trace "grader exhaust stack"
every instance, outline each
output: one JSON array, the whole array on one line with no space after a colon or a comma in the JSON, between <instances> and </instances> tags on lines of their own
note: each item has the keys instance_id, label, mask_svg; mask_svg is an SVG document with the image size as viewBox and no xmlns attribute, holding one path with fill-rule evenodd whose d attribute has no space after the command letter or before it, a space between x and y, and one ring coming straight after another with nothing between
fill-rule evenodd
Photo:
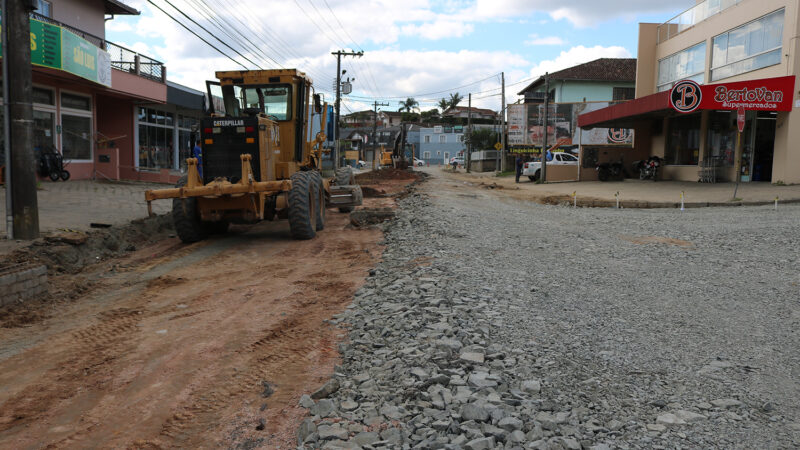
<instances>
[{"instance_id":1,"label":"grader exhaust stack","mask_svg":"<svg viewBox=\"0 0 800 450\"><path fill-rule=\"evenodd\" d=\"M152 200L173 199L172 215L178 237L185 242L199 241L211 234L226 232L230 223L253 223L263 220L288 219L292 236L297 239L312 239L324 226L327 207L337 207L344 213L363 203L361 189L356 185L350 167L339 169L334 179L324 180L321 175L325 123L327 110L322 103L319 95L314 94L311 80L303 73L293 69L269 70L216 72L217 81L207 81L210 115L201 120L200 135L202 158L187 158L187 174L179 180L175 188L145 191L145 197L150 215Z\"/></svg>"}]
</instances>

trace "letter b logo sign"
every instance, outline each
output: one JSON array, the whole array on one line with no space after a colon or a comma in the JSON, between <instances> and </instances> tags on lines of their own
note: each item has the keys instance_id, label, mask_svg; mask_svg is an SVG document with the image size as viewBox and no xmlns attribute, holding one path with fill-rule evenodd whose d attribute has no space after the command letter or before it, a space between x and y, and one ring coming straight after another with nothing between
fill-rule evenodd
<instances>
[{"instance_id":1,"label":"letter b logo sign","mask_svg":"<svg viewBox=\"0 0 800 450\"><path fill-rule=\"evenodd\" d=\"M688 113L697 109L700 105L702 98L702 92L699 84L691 80L684 80L675 84L671 91L670 100L671 106L676 110L683 113Z\"/></svg>"}]
</instances>

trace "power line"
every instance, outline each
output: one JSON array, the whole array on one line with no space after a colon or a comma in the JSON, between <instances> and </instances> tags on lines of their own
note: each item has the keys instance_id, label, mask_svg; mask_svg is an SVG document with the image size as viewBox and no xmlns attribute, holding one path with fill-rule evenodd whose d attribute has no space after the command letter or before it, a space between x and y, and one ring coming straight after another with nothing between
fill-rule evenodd
<instances>
[{"instance_id":1,"label":"power line","mask_svg":"<svg viewBox=\"0 0 800 450\"><path fill-rule=\"evenodd\" d=\"M246 69L248 69L245 65L237 61L227 54L223 52L218 48L196 33L184 24L171 15L165 11L151 0L147 0L151 5L155 7L163 13L168 17L194 35L199 39L221 54L229 59L236 64L241 66Z\"/></svg>"},{"instance_id":2,"label":"power line","mask_svg":"<svg viewBox=\"0 0 800 450\"><path fill-rule=\"evenodd\" d=\"M214 19L217 24L219 24L217 17L227 24L228 27L249 44L252 52L257 54L260 53L265 58L273 62L279 67L284 67L277 61L264 52L234 25L226 19L224 15L219 15L215 17L213 9L210 6L205 0L192 0L196 4L200 3L205 6L206 10L209 11L210 15ZM242 47L246 47L240 39L233 37ZM228 30L222 30L229 34ZM262 61L267 62L263 58Z\"/></svg>"},{"instance_id":3,"label":"power line","mask_svg":"<svg viewBox=\"0 0 800 450\"><path fill-rule=\"evenodd\" d=\"M163 0L170 6L197 26L210 35L211 35L218 41L233 51L242 58L260 69L261 67L248 58L243 55L237 50L232 47L228 44L212 34L204 27L198 23L181 10L176 7L168 0ZM148 0L149 3L155 5L152 0Z\"/></svg>"}]
</instances>

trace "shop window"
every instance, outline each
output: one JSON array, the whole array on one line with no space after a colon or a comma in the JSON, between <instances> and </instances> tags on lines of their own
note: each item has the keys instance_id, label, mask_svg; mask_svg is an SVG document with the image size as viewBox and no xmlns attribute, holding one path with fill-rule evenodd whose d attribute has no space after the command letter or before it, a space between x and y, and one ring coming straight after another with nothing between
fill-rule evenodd
<instances>
[{"instance_id":1,"label":"shop window","mask_svg":"<svg viewBox=\"0 0 800 450\"><path fill-rule=\"evenodd\" d=\"M65 159L70 160L91 160L92 140L92 130L91 117L78 116L67 114L61 114L62 130L62 151Z\"/></svg>"},{"instance_id":2,"label":"shop window","mask_svg":"<svg viewBox=\"0 0 800 450\"><path fill-rule=\"evenodd\" d=\"M698 165L700 133L700 114L693 114L685 116L674 117L669 120L668 136L665 157L665 163L671 165Z\"/></svg>"},{"instance_id":3,"label":"shop window","mask_svg":"<svg viewBox=\"0 0 800 450\"><path fill-rule=\"evenodd\" d=\"M50 105L55 105L54 98L54 92L50 89L35 87L33 87L32 92L33 99L33 103L37 104Z\"/></svg>"},{"instance_id":4,"label":"shop window","mask_svg":"<svg viewBox=\"0 0 800 450\"><path fill-rule=\"evenodd\" d=\"M715 81L780 63L782 58L782 49L784 9L777 11L712 38L713 39L711 81Z\"/></svg>"},{"instance_id":5,"label":"shop window","mask_svg":"<svg viewBox=\"0 0 800 450\"><path fill-rule=\"evenodd\" d=\"M702 84L704 80L706 52L706 43L703 42L667 57L659 61L658 70L658 91L665 91L671 89L675 82L686 79L692 80Z\"/></svg>"},{"instance_id":6,"label":"shop window","mask_svg":"<svg viewBox=\"0 0 800 450\"><path fill-rule=\"evenodd\" d=\"M173 168L173 130L170 128L140 124L138 129L139 133L139 167L151 169L169 169Z\"/></svg>"},{"instance_id":7,"label":"shop window","mask_svg":"<svg viewBox=\"0 0 800 450\"><path fill-rule=\"evenodd\" d=\"M617 101L631 100L635 98L635 88L627 87L613 87L612 100Z\"/></svg>"},{"instance_id":8,"label":"shop window","mask_svg":"<svg viewBox=\"0 0 800 450\"><path fill-rule=\"evenodd\" d=\"M710 113L707 137L707 141L706 158L715 158L719 166L733 166L734 160L736 137L738 130L736 120L736 112L730 112L716 111Z\"/></svg>"}]
</instances>

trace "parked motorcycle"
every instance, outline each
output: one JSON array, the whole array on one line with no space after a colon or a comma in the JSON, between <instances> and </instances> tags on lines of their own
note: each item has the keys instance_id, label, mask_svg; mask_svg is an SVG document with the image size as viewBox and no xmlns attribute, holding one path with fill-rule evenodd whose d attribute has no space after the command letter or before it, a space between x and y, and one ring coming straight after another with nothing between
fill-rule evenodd
<instances>
[{"instance_id":1,"label":"parked motorcycle","mask_svg":"<svg viewBox=\"0 0 800 450\"><path fill-rule=\"evenodd\" d=\"M623 180L625 175L623 164L621 158L619 162L611 162L597 163L595 168L597 172L599 180L604 182L609 180L613 178L614 179Z\"/></svg>"},{"instance_id":2,"label":"parked motorcycle","mask_svg":"<svg viewBox=\"0 0 800 450\"><path fill-rule=\"evenodd\" d=\"M657 181L657 173L662 161L658 156L652 156L646 160L639 161L637 167L639 172L639 176L640 180L652 179L653 181Z\"/></svg>"}]
</instances>

